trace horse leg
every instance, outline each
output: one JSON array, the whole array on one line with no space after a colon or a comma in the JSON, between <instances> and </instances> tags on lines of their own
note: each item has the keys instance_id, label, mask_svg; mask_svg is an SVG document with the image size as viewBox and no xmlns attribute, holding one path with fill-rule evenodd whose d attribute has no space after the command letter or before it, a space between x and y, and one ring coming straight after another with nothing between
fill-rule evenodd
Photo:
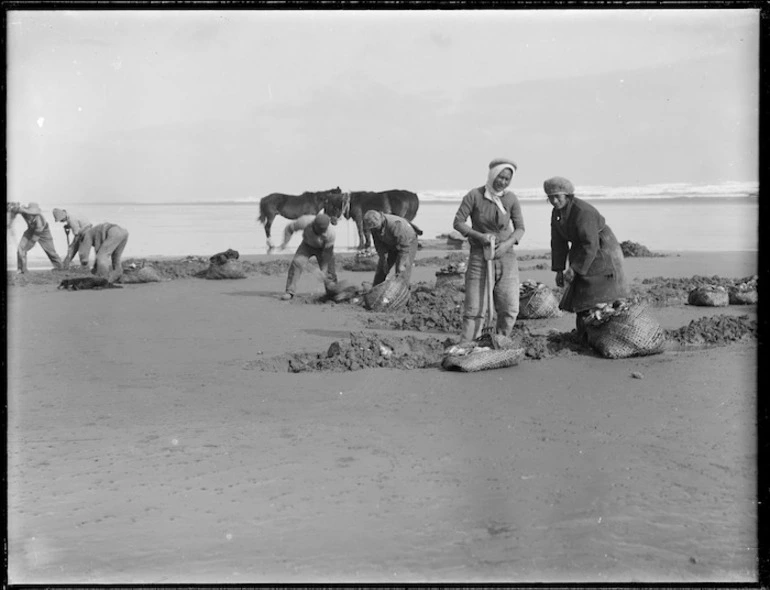
<instances>
[{"instance_id":1,"label":"horse leg","mask_svg":"<svg viewBox=\"0 0 770 590\"><path fill-rule=\"evenodd\" d=\"M266 242L268 254L274 247L271 241L271 227L275 217L273 216L268 216L264 223L264 227L266 235Z\"/></svg>"}]
</instances>

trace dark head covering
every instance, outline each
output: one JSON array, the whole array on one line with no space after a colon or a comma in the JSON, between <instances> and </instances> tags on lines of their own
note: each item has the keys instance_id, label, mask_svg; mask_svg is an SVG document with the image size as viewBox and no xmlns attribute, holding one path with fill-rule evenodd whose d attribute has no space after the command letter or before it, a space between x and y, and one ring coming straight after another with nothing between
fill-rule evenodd
<instances>
[{"instance_id":1,"label":"dark head covering","mask_svg":"<svg viewBox=\"0 0 770 590\"><path fill-rule=\"evenodd\" d=\"M324 233L328 228L330 224L330 220L329 216L323 213L319 213L315 218L313 222L313 228L315 233L320 235Z\"/></svg>"},{"instance_id":2,"label":"dark head covering","mask_svg":"<svg viewBox=\"0 0 770 590\"><path fill-rule=\"evenodd\" d=\"M545 193L550 196L551 195L559 194L574 195L574 185L566 178L556 176L558 177L553 177L544 181L543 185Z\"/></svg>"}]
</instances>

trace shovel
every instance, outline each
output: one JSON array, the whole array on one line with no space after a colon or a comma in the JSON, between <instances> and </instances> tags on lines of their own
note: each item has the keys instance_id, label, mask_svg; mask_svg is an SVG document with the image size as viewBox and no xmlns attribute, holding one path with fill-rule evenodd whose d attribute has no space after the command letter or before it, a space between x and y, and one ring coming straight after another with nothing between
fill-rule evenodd
<instances>
[{"instance_id":1,"label":"shovel","mask_svg":"<svg viewBox=\"0 0 770 590\"><path fill-rule=\"evenodd\" d=\"M495 249L495 237L491 235L489 245L489 252L485 247L484 252L487 266L486 272L487 320L486 326L482 330L482 337L486 336L490 337L495 335L494 313L494 301L493 294L495 275L494 259Z\"/></svg>"}]
</instances>

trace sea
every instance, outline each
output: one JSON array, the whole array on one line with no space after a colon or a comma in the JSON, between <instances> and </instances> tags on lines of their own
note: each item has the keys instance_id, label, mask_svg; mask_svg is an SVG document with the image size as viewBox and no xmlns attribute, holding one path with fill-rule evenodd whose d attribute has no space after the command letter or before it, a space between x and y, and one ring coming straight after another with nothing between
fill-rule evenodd
<instances>
[{"instance_id":1,"label":"sea","mask_svg":"<svg viewBox=\"0 0 770 590\"><path fill-rule=\"evenodd\" d=\"M717 184L699 184L677 183L619 187L592 186L582 187L575 195L596 206L619 240L639 243L656 252L716 251L756 251L758 247L758 182L724 182ZM123 258L141 258L207 256L231 248L244 255L268 254L265 230L258 221L260 196L247 196L218 202L166 202L80 203L52 202L39 203L51 227L56 247L62 259L68 248L62 224L54 223L52 209L57 207L85 217L93 223L112 222L127 228L130 235ZM416 191L420 198L420 206L413 223L423 230L423 239L436 239L451 232L455 213L468 189ZM520 199L526 230L517 251L549 250L550 245L550 207L541 188L524 189L512 188ZM354 222L342 219L338 224L335 252L354 252L359 238ZM18 216L7 230L7 269L16 270L16 246L27 225ZM51 266L41 247L36 246L27 255L30 270L47 269ZM277 216L272 227L272 242L277 245L281 243L287 220ZM286 251L272 250L273 255L292 255L301 238L297 232L292 238Z\"/></svg>"}]
</instances>

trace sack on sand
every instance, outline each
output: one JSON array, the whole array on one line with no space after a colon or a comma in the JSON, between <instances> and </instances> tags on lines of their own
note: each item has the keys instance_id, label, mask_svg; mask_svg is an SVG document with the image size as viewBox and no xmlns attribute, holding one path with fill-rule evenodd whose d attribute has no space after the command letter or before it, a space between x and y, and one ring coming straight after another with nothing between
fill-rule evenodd
<instances>
[{"instance_id":1,"label":"sack on sand","mask_svg":"<svg viewBox=\"0 0 770 590\"><path fill-rule=\"evenodd\" d=\"M757 279L752 279L752 280L728 287L729 304L734 305L756 304L758 300Z\"/></svg>"},{"instance_id":2,"label":"sack on sand","mask_svg":"<svg viewBox=\"0 0 770 590\"><path fill-rule=\"evenodd\" d=\"M395 310L401 308L408 302L410 295L410 287L408 282L400 278L391 278L373 287L371 290L364 294L364 305L366 309L377 312L386 310Z\"/></svg>"},{"instance_id":3,"label":"sack on sand","mask_svg":"<svg viewBox=\"0 0 770 590\"><path fill-rule=\"evenodd\" d=\"M662 351L665 340L665 334L657 321L649 313L646 305L642 303L631 303L619 300L612 305L604 304L593 309L585 320L585 329L588 343L605 358L615 359L656 354Z\"/></svg>"},{"instance_id":4,"label":"sack on sand","mask_svg":"<svg viewBox=\"0 0 770 590\"><path fill-rule=\"evenodd\" d=\"M118 282L125 284L134 283L142 283L159 282L162 280L159 274L155 268L151 266L144 266L138 269L124 270Z\"/></svg>"},{"instance_id":5,"label":"sack on sand","mask_svg":"<svg viewBox=\"0 0 770 590\"><path fill-rule=\"evenodd\" d=\"M521 284L520 288L519 305L519 317L523 319L539 319L561 317L562 312L559 308L559 301L550 288L543 284L532 280L528 280Z\"/></svg>"},{"instance_id":6,"label":"sack on sand","mask_svg":"<svg viewBox=\"0 0 770 590\"><path fill-rule=\"evenodd\" d=\"M727 306L729 303L729 296L725 288L721 286L704 285L691 290L688 296L688 304L696 306L711 306L716 307Z\"/></svg>"},{"instance_id":7,"label":"sack on sand","mask_svg":"<svg viewBox=\"0 0 770 590\"><path fill-rule=\"evenodd\" d=\"M205 278L210 280L233 279L242 279L247 277L241 261L237 259L229 259L223 264L211 263L206 272Z\"/></svg>"},{"instance_id":8,"label":"sack on sand","mask_svg":"<svg viewBox=\"0 0 770 590\"><path fill-rule=\"evenodd\" d=\"M515 365L525 356L525 349L516 346L511 339L503 336L482 335L481 337L470 343L451 346L446 350L441 366L446 370L452 370L464 372L473 372L507 367Z\"/></svg>"}]
</instances>

